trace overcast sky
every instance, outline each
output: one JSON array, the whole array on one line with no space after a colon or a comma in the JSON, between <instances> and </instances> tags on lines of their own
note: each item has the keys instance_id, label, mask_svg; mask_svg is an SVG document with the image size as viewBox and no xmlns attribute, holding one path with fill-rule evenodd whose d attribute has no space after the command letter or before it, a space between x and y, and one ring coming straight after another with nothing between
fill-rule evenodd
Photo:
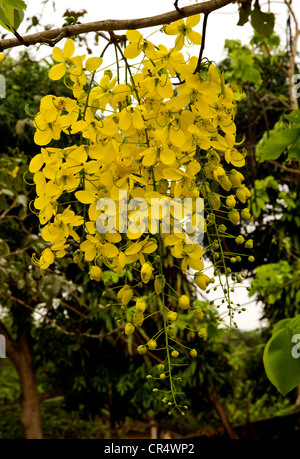
<instances>
[{"instance_id":1,"label":"overcast sky","mask_svg":"<svg viewBox=\"0 0 300 459\"><path fill-rule=\"evenodd\" d=\"M59 27L63 24L63 14L68 8L79 12L84 8L88 12L81 22L86 22L109 19L131 19L151 16L173 10L174 0L84 0L71 0L57 1L55 11L52 5L52 1L48 0L47 7L43 6L41 0L29 0L26 15L29 18L35 15L42 15L40 23L35 30L31 29L30 33L43 30L43 26L49 24ZM212 13L209 17L208 23L206 45L204 56L218 63L225 57L224 46L225 39L240 39L243 43L248 44L253 31L249 23L242 27L237 26L238 16L238 8L236 4L232 4ZM247 306L247 311L236 317L236 321L241 329L252 329L260 327L259 319L262 307L253 302ZM285 46L285 36L284 32L287 19L287 7L282 3L272 0L272 10L276 15L276 32L282 36L282 42ZM244 289L240 289L233 296L234 300L242 304L247 303L251 300ZM52 55L52 50L46 46L42 46L39 50L31 48L38 59ZM168 41L168 37L161 34L155 34L153 40L156 44L161 43L172 47L172 41ZM294 10L300 22L300 0L294 0ZM178 6L187 6L196 2L191 0L180 0ZM28 22L24 21L19 30L21 34L25 33ZM267 11L268 2L261 0L262 10ZM202 25L202 20L195 30L201 33ZM144 29L142 33L149 35L153 29ZM91 43L93 43L93 33L90 33ZM92 47L96 53L100 50ZM220 291L215 293L220 297Z\"/></svg>"}]
</instances>

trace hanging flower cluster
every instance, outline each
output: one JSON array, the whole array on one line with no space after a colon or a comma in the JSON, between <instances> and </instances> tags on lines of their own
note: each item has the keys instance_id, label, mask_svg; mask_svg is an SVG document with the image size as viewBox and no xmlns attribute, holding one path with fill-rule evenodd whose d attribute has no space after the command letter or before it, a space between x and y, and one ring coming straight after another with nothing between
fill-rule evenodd
<instances>
[{"instance_id":1,"label":"hanging flower cluster","mask_svg":"<svg viewBox=\"0 0 300 459\"><path fill-rule=\"evenodd\" d=\"M153 282L153 293L162 296L164 327L162 336L167 337L169 328L191 307L189 298L185 295L178 296L178 310L168 310L165 299L165 280L161 258L165 247L170 251L184 273L193 271L195 283L204 291L212 281L204 272L204 249L195 236L205 233L207 237L206 245L213 253L216 274L225 267L228 258L233 264L242 257L226 253L221 246L221 237L230 237L224 224L226 220L235 225L243 218L247 220L251 217L246 206L241 212L235 208L238 201L244 205L251 194L245 185L242 173L236 169L245 165L245 151L238 151L236 141L235 110L240 94L226 85L217 67L208 62L202 63L201 72L194 73L199 59L193 56L188 58L181 52L186 40L199 46L202 36L191 29L200 21L200 15L163 27L164 33L175 36L175 47L168 49L162 45L156 46L135 30L127 31L128 44L124 52L118 42L113 42L124 68L118 64L116 77L111 70L101 70L103 58L75 55L75 45L71 39L66 40L63 50L55 46L52 56L56 62L48 74L53 81L65 78L65 84L70 91L70 97L59 97L48 95L42 99L39 112L35 118L35 143L41 147L41 152L31 160L29 169L33 176L37 196L33 204L42 226L41 236L49 245L35 262L45 271L56 259L72 252L75 264L85 260L89 265L89 278L99 283L105 269L117 273L139 265L138 283L148 284ZM127 283L116 293L121 306L134 308L133 320L124 324L125 335L130 335L147 317L147 298L134 296L133 286ZM169 404L178 407L175 397L176 392L171 374L172 360L179 355L177 350L169 350L167 338L164 344L167 350L165 377L170 379L171 397ZM157 349L157 338L137 348L140 354ZM143 55L140 67L131 66L127 61ZM61 148L54 144L65 137L70 139L67 148ZM187 203L191 203L187 221L183 224ZM237 236L236 244L245 244L244 236ZM205 337L205 328L200 328L198 337ZM222 224L218 223L217 211L223 216ZM196 307L195 316L201 318L201 311ZM160 260L159 268L155 269L154 260ZM195 357L198 353L192 348L190 356ZM125 72L123 83L120 79L121 71Z\"/></svg>"}]
</instances>

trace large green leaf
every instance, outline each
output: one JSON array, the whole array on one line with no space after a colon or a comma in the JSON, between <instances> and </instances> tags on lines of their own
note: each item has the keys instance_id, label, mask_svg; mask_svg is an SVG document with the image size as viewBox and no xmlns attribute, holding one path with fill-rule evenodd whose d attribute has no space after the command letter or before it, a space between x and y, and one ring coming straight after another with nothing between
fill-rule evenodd
<instances>
[{"instance_id":1,"label":"large green leaf","mask_svg":"<svg viewBox=\"0 0 300 459\"><path fill-rule=\"evenodd\" d=\"M300 128L291 128L293 129L288 129L272 133L270 137L262 148L260 152L260 162L271 159L274 160L278 158L284 151L288 147L292 144L296 142L300 134Z\"/></svg>"},{"instance_id":2,"label":"large green leaf","mask_svg":"<svg viewBox=\"0 0 300 459\"><path fill-rule=\"evenodd\" d=\"M256 1L254 7L254 8L251 12L251 23L254 29L260 34L265 37L270 38L273 32L275 23L275 17L273 13L265 13L261 11L258 1Z\"/></svg>"},{"instance_id":3,"label":"large green leaf","mask_svg":"<svg viewBox=\"0 0 300 459\"><path fill-rule=\"evenodd\" d=\"M285 319L277 324L274 328L273 333L264 350L263 360L266 373L267 376L271 382L281 394L285 395L300 384L300 349L300 327L300 314L293 319Z\"/></svg>"},{"instance_id":4,"label":"large green leaf","mask_svg":"<svg viewBox=\"0 0 300 459\"><path fill-rule=\"evenodd\" d=\"M13 32L18 29L24 18L24 10L28 6L21 0L0 0L0 25L6 29Z\"/></svg>"}]
</instances>

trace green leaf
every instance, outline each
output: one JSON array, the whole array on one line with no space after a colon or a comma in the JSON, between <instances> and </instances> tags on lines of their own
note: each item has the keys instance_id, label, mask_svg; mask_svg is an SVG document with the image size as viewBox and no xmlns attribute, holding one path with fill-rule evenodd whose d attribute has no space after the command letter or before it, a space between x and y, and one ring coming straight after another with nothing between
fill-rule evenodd
<instances>
[{"instance_id":1,"label":"green leaf","mask_svg":"<svg viewBox=\"0 0 300 459\"><path fill-rule=\"evenodd\" d=\"M298 316L293 319L285 319L277 324L274 328L272 337L268 342L264 350L263 361L267 377L281 394L285 395L296 387L300 382L300 362L299 360L300 354L299 350L300 346L300 327L300 316Z\"/></svg>"},{"instance_id":2,"label":"green leaf","mask_svg":"<svg viewBox=\"0 0 300 459\"><path fill-rule=\"evenodd\" d=\"M262 148L260 152L260 162L271 159L274 160L278 158L283 152L287 147L294 143L298 139L300 132L300 128L293 128L289 129L280 131L273 133Z\"/></svg>"},{"instance_id":3,"label":"green leaf","mask_svg":"<svg viewBox=\"0 0 300 459\"><path fill-rule=\"evenodd\" d=\"M242 5L239 11L239 20L237 24L238 26L242 26L247 23L251 12L251 1L250 3L242 4Z\"/></svg>"},{"instance_id":4,"label":"green leaf","mask_svg":"<svg viewBox=\"0 0 300 459\"><path fill-rule=\"evenodd\" d=\"M2 1L0 0L0 25L6 29L12 32L18 29L24 18L24 9L26 9L26 5L23 1L19 0L8 0ZM21 7L16 8L14 5L21 5Z\"/></svg>"},{"instance_id":5,"label":"green leaf","mask_svg":"<svg viewBox=\"0 0 300 459\"><path fill-rule=\"evenodd\" d=\"M4 0L0 3L4 3L4 5L7 5L16 9L26 9L27 7L26 3L22 0Z\"/></svg>"},{"instance_id":6,"label":"green leaf","mask_svg":"<svg viewBox=\"0 0 300 459\"><path fill-rule=\"evenodd\" d=\"M7 30L12 31L12 26L2 6L0 6L0 25L6 29Z\"/></svg>"},{"instance_id":7,"label":"green leaf","mask_svg":"<svg viewBox=\"0 0 300 459\"><path fill-rule=\"evenodd\" d=\"M290 114L286 115L284 115L284 118L291 122L293 122L297 124L300 124L300 110L293 110Z\"/></svg>"},{"instance_id":8,"label":"green leaf","mask_svg":"<svg viewBox=\"0 0 300 459\"><path fill-rule=\"evenodd\" d=\"M300 162L300 135L295 142L288 148L288 159L295 159Z\"/></svg>"},{"instance_id":9,"label":"green leaf","mask_svg":"<svg viewBox=\"0 0 300 459\"><path fill-rule=\"evenodd\" d=\"M254 29L260 34L265 37L270 38L273 32L275 23L275 17L273 13L264 13L260 10L260 6L256 0L254 7L254 8L251 12L251 23Z\"/></svg>"}]
</instances>

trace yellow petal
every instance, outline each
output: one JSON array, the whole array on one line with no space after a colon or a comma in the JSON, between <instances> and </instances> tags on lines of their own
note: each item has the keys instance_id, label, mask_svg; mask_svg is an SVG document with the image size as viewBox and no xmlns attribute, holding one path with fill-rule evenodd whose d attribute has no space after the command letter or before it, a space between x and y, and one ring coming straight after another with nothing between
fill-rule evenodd
<instances>
[{"instance_id":1,"label":"yellow petal","mask_svg":"<svg viewBox=\"0 0 300 459\"><path fill-rule=\"evenodd\" d=\"M86 60L85 67L87 71L92 72L96 71L101 65L103 61L104 60L98 57L92 57Z\"/></svg>"},{"instance_id":2,"label":"yellow petal","mask_svg":"<svg viewBox=\"0 0 300 459\"><path fill-rule=\"evenodd\" d=\"M143 40L143 38L140 32L136 30L129 30L126 32L126 36L129 41L133 43L137 43L142 40Z\"/></svg>"},{"instance_id":3,"label":"yellow petal","mask_svg":"<svg viewBox=\"0 0 300 459\"><path fill-rule=\"evenodd\" d=\"M186 27L191 28L195 27L200 21L200 14L196 14L196 15L191 16L186 19Z\"/></svg>"},{"instance_id":4,"label":"yellow petal","mask_svg":"<svg viewBox=\"0 0 300 459\"><path fill-rule=\"evenodd\" d=\"M59 47L55 47L53 50L53 57L55 61L60 62L64 62L65 58L64 59L64 55L62 51Z\"/></svg>"},{"instance_id":5,"label":"yellow petal","mask_svg":"<svg viewBox=\"0 0 300 459\"><path fill-rule=\"evenodd\" d=\"M29 165L29 171L33 173L34 173L40 170L44 163L44 159L42 154L39 154L32 158Z\"/></svg>"},{"instance_id":6,"label":"yellow petal","mask_svg":"<svg viewBox=\"0 0 300 459\"><path fill-rule=\"evenodd\" d=\"M187 33L187 37L192 43L197 45L201 45L202 41L202 37L199 33L194 31L191 31Z\"/></svg>"},{"instance_id":7,"label":"yellow petal","mask_svg":"<svg viewBox=\"0 0 300 459\"><path fill-rule=\"evenodd\" d=\"M142 50L142 48L139 48L136 43L131 43L125 48L124 52L124 56L128 59L133 59L139 56Z\"/></svg>"},{"instance_id":8,"label":"yellow petal","mask_svg":"<svg viewBox=\"0 0 300 459\"><path fill-rule=\"evenodd\" d=\"M63 53L65 58L67 59L72 57L75 51L75 45L72 39L68 39L65 44L64 46Z\"/></svg>"},{"instance_id":9,"label":"yellow petal","mask_svg":"<svg viewBox=\"0 0 300 459\"><path fill-rule=\"evenodd\" d=\"M169 132L169 136L171 143L175 146L180 147L184 144L185 140L185 136L182 130L180 129L176 130L172 129L171 128Z\"/></svg>"},{"instance_id":10,"label":"yellow petal","mask_svg":"<svg viewBox=\"0 0 300 459\"><path fill-rule=\"evenodd\" d=\"M87 191L81 190L82 191L77 191L75 194L76 199L80 202L84 204L90 204L96 201L96 197L91 193Z\"/></svg>"},{"instance_id":11,"label":"yellow petal","mask_svg":"<svg viewBox=\"0 0 300 459\"><path fill-rule=\"evenodd\" d=\"M55 81L60 79L65 75L66 71L66 67L65 63L60 63L51 68L49 72L49 77L50 79Z\"/></svg>"},{"instance_id":12,"label":"yellow petal","mask_svg":"<svg viewBox=\"0 0 300 459\"><path fill-rule=\"evenodd\" d=\"M171 168L167 168L163 170L163 175L166 179L170 180L175 181L182 179L183 174L181 171Z\"/></svg>"}]
</instances>

